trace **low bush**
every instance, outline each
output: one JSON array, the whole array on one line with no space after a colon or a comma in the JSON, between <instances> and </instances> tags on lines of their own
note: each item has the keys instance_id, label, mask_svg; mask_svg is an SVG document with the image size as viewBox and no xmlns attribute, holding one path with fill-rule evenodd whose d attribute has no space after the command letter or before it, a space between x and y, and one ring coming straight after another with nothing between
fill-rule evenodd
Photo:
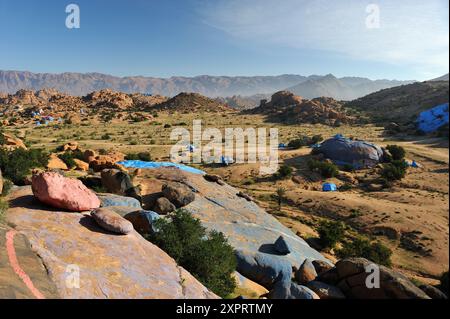
<instances>
[{"instance_id":1,"label":"low bush","mask_svg":"<svg viewBox=\"0 0 450 319\"><path fill-rule=\"evenodd\" d=\"M130 153L125 156L125 159L128 160L135 160L148 161L152 161L152 160L151 156L149 152L141 152L139 153Z\"/></svg>"},{"instance_id":2,"label":"low bush","mask_svg":"<svg viewBox=\"0 0 450 319\"><path fill-rule=\"evenodd\" d=\"M170 124L166 124L165 123L164 128L171 128L171 125Z\"/></svg>"},{"instance_id":3,"label":"low bush","mask_svg":"<svg viewBox=\"0 0 450 319\"><path fill-rule=\"evenodd\" d=\"M381 173L382 178L389 182L400 180L405 177L408 165L407 164L404 160L396 160L398 161L393 161L390 163L384 164Z\"/></svg>"},{"instance_id":4,"label":"low bush","mask_svg":"<svg viewBox=\"0 0 450 319\"><path fill-rule=\"evenodd\" d=\"M75 164L74 158L75 158L71 152L64 152L66 153L59 154L58 157L60 159L67 165L67 167L71 169L72 168L76 167L76 162Z\"/></svg>"},{"instance_id":5,"label":"low bush","mask_svg":"<svg viewBox=\"0 0 450 319\"><path fill-rule=\"evenodd\" d=\"M279 178L286 178L291 176L293 171L292 167L291 167L287 165L281 165L278 170L276 174Z\"/></svg>"},{"instance_id":6,"label":"low bush","mask_svg":"<svg viewBox=\"0 0 450 319\"><path fill-rule=\"evenodd\" d=\"M236 284L232 274L235 271L237 264L233 248L229 245L227 240L222 233L215 231L207 233L205 228L201 224L199 220L191 216L189 212L181 209L173 213L170 221L165 218L161 218L154 223L156 231L146 237L151 241L158 246L176 260L177 263L188 271L213 292L222 297L226 297L234 291Z\"/></svg>"},{"instance_id":7,"label":"low bush","mask_svg":"<svg viewBox=\"0 0 450 319\"><path fill-rule=\"evenodd\" d=\"M392 157L392 160L396 161L403 160L405 156L406 153L403 147L396 145L389 145L385 148L388 150Z\"/></svg>"},{"instance_id":8,"label":"low bush","mask_svg":"<svg viewBox=\"0 0 450 319\"><path fill-rule=\"evenodd\" d=\"M288 146L288 147L296 149L307 146L313 145L318 143L322 141L323 139L324 138L320 135L315 135L312 137L304 136L300 136L299 138L289 141Z\"/></svg>"},{"instance_id":9,"label":"low bush","mask_svg":"<svg viewBox=\"0 0 450 319\"><path fill-rule=\"evenodd\" d=\"M4 216L6 212L6 211L9 207L8 201L2 198L0 198L0 223L3 222Z\"/></svg>"},{"instance_id":10,"label":"low bush","mask_svg":"<svg viewBox=\"0 0 450 319\"><path fill-rule=\"evenodd\" d=\"M367 239L359 237L351 241L343 243L343 245L341 249L337 251L338 257L343 258L356 257L360 257L365 258L374 262L375 263L387 266L391 266L391 259L392 251L387 247L380 242L376 242L372 243Z\"/></svg>"},{"instance_id":11,"label":"low bush","mask_svg":"<svg viewBox=\"0 0 450 319\"><path fill-rule=\"evenodd\" d=\"M334 164L329 162L324 162L316 160L309 160L308 165L309 169L313 171L318 171L322 177L326 178L330 178L334 177L338 175L339 171L338 167Z\"/></svg>"},{"instance_id":12,"label":"low bush","mask_svg":"<svg viewBox=\"0 0 450 319\"><path fill-rule=\"evenodd\" d=\"M345 233L345 227L344 223L335 221L321 221L317 230L319 234L319 241L323 248L334 248L338 242L342 241L344 237Z\"/></svg>"},{"instance_id":13,"label":"low bush","mask_svg":"<svg viewBox=\"0 0 450 319\"><path fill-rule=\"evenodd\" d=\"M19 185L23 185L24 178L31 173L32 168L45 167L47 165L49 158L48 154L43 151L44 150L36 149L27 150L20 148L11 151L4 148L0 148L0 168L2 172L4 177L10 180L15 184Z\"/></svg>"},{"instance_id":14,"label":"low bush","mask_svg":"<svg viewBox=\"0 0 450 319\"><path fill-rule=\"evenodd\" d=\"M3 179L3 187L1 196L7 196L10 192L12 188L15 185L8 179Z\"/></svg>"}]
</instances>

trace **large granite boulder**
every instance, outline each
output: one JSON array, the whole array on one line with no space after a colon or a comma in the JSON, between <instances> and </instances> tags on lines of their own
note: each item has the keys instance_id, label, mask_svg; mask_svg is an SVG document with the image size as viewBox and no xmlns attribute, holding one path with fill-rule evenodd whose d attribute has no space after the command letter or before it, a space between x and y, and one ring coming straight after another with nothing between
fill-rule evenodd
<instances>
[{"instance_id":1,"label":"large granite boulder","mask_svg":"<svg viewBox=\"0 0 450 319\"><path fill-rule=\"evenodd\" d=\"M29 239L32 248L40 257L52 281L56 285L59 295L63 298L106 298L110 299L125 298L218 298L164 252L134 231L126 236L117 236L105 231L97 225L93 218L87 214L75 213L68 214L63 212L45 210L34 201L30 187L21 187L10 195L11 203L5 219L11 224L15 225L15 229Z\"/></svg>"},{"instance_id":2,"label":"large granite boulder","mask_svg":"<svg viewBox=\"0 0 450 319\"><path fill-rule=\"evenodd\" d=\"M136 208L136 210L142 209L140 202L136 199L131 197L123 196L112 194L107 194L101 193L103 194L97 194L98 198L99 198L101 203L101 207L117 206L121 206L130 207Z\"/></svg>"},{"instance_id":3,"label":"large granite boulder","mask_svg":"<svg viewBox=\"0 0 450 319\"><path fill-rule=\"evenodd\" d=\"M53 299L60 298L56 286L50 278L45 267L40 258L33 250L27 238L22 234L17 232L13 229L0 225L0 299Z\"/></svg>"},{"instance_id":4,"label":"large granite boulder","mask_svg":"<svg viewBox=\"0 0 450 319\"><path fill-rule=\"evenodd\" d=\"M339 288L328 284L317 281L311 281L306 284L306 288L307 287L316 293L320 298L321 299L343 299L347 298L345 296Z\"/></svg>"},{"instance_id":5,"label":"large granite boulder","mask_svg":"<svg viewBox=\"0 0 450 319\"><path fill-rule=\"evenodd\" d=\"M127 195L134 187L130 177L127 173L122 171L118 169L105 169L101 171L102 184L108 192L120 195Z\"/></svg>"},{"instance_id":6,"label":"large granite boulder","mask_svg":"<svg viewBox=\"0 0 450 319\"><path fill-rule=\"evenodd\" d=\"M233 187L225 183L221 185L207 181L203 175L188 172L175 168L160 168L156 169L142 169L141 173L136 178L136 182L141 186L144 205L146 197L159 196L163 185L173 183L183 184L195 194L195 199L183 208L192 213L194 217L199 218L204 226L209 230L221 231L228 239L229 243L236 249L247 252L241 259L241 265L245 265L250 270L247 274L238 269L241 274L261 285L270 287L273 283L273 279L270 275L266 278L257 274L252 269L257 266L254 261L255 255L268 256L256 258L266 260L277 260L276 264L295 266L298 270L305 259L320 260L331 265L329 261L271 215L266 212L254 202L237 196L238 191ZM274 243L281 235L290 247L290 254L282 255L274 248ZM277 272L269 271L276 276ZM282 273L288 273L284 269ZM290 274L293 269L289 269Z\"/></svg>"},{"instance_id":7,"label":"large granite boulder","mask_svg":"<svg viewBox=\"0 0 450 319\"><path fill-rule=\"evenodd\" d=\"M80 181L76 179L67 178L55 172L45 172L32 176L32 190L35 197L43 203L58 209L73 211L85 211L97 208L100 206L100 201L96 194L89 189Z\"/></svg>"},{"instance_id":8,"label":"large granite boulder","mask_svg":"<svg viewBox=\"0 0 450 319\"><path fill-rule=\"evenodd\" d=\"M272 289L276 282L291 279L292 269L291 263L288 260L280 258L277 256L258 252L254 252L242 250L236 250L237 266L237 271L246 277L260 284L268 289Z\"/></svg>"},{"instance_id":9,"label":"large granite boulder","mask_svg":"<svg viewBox=\"0 0 450 319\"><path fill-rule=\"evenodd\" d=\"M363 299L431 299L428 295L412 283L407 277L400 273L381 265L377 265L367 259L361 258L347 258L337 262L335 267L327 272L321 274L316 280L337 286L348 298ZM379 288L375 287L368 287L366 281L372 284L374 271L375 267L379 269Z\"/></svg>"},{"instance_id":10,"label":"large granite boulder","mask_svg":"<svg viewBox=\"0 0 450 319\"><path fill-rule=\"evenodd\" d=\"M279 281L274 285L273 289L269 292L268 297L271 299L306 299L310 300L315 299L320 299L318 295L313 291L307 287L297 284L289 280L287 281Z\"/></svg>"},{"instance_id":11,"label":"large granite boulder","mask_svg":"<svg viewBox=\"0 0 450 319\"><path fill-rule=\"evenodd\" d=\"M171 183L162 186L162 192L165 198L166 198L178 208L183 207L194 201L195 196L193 192L190 188L183 184L179 183Z\"/></svg>"}]
</instances>

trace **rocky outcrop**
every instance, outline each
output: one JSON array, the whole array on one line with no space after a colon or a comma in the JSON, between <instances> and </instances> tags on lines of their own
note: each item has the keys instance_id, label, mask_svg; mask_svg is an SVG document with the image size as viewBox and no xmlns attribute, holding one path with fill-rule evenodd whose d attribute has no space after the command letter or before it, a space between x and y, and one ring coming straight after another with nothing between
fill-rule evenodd
<instances>
[{"instance_id":1,"label":"rocky outcrop","mask_svg":"<svg viewBox=\"0 0 450 319\"><path fill-rule=\"evenodd\" d=\"M269 289L281 272L290 278L294 265L298 270L305 259L320 260L330 264L320 253L312 248L303 240L252 201L237 196L238 191L233 187L227 184L219 185L205 179L202 174L194 174L175 168L160 168L156 169L142 169L141 173L135 177L135 182L140 185L142 189L143 205L153 207L153 202L149 202L153 197L160 198L162 185L174 183L182 184L195 194L194 200L182 208L192 213L194 217L199 218L203 225L209 230L215 230L223 233L233 247L241 252L238 261L242 266L238 266L237 271L247 278ZM281 235L290 247L290 254L282 255L274 248L274 243ZM255 259L264 261L268 263L256 263Z\"/></svg>"},{"instance_id":2,"label":"rocky outcrop","mask_svg":"<svg viewBox=\"0 0 450 319\"><path fill-rule=\"evenodd\" d=\"M30 187L22 187L11 194L11 206L6 215L7 221L15 226L16 230L28 238L34 251L39 255L60 297L77 299L84 298L149 298L153 299L160 298L217 298L217 296L209 291L191 275L164 252L134 231L125 236L120 236L106 232L98 226L92 217L86 214L51 211L34 200Z\"/></svg>"},{"instance_id":3,"label":"rocky outcrop","mask_svg":"<svg viewBox=\"0 0 450 319\"><path fill-rule=\"evenodd\" d=\"M55 208L72 211L84 211L97 208L100 206L100 199L80 181L76 179L67 178L55 172L45 172L32 176L32 188L34 196L43 203Z\"/></svg>"},{"instance_id":4,"label":"rocky outcrop","mask_svg":"<svg viewBox=\"0 0 450 319\"><path fill-rule=\"evenodd\" d=\"M362 299L429 299L431 298L416 286L407 278L403 275L393 270L381 265L377 265L364 258L349 258L338 261L335 267L327 272L321 274L316 280L336 286L349 298ZM379 287L368 287L366 281L372 282L372 278L368 277L373 273L373 269L379 269L379 279L380 277Z\"/></svg>"},{"instance_id":5,"label":"rocky outcrop","mask_svg":"<svg viewBox=\"0 0 450 319\"><path fill-rule=\"evenodd\" d=\"M248 112L259 114L266 114L268 120L278 122L283 122L291 124L307 123L314 124L320 123L321 124L336 126L345 123L352 123L356 119L346 115L341 103L331 98L323 97L307 100L288 91L281 91L273 94L270 103L262 99L260 106Z\"/></svg>"},{"instance_id":6,"label":"rocky outcrop","mask_svg":"<svg viewBox=\"0 0 450 319\"><path fill-rule=\"evenodd\" d=\"M27 148L23 141L20 139L10 134L0 132L0 142L1 146L7 148L5 149L12 150L17 148L21 148L26 150Z\"/></svg>"},{"instance_id":7,"label":"rocky outcrop","mask_svg":"<svg viewBox=\"0 0 450 319\"><path fill-rule=\"evenodd\" d=\"M183 184L174 182L174 183L167 184L162 187L162 193L164 196L166 198L178 208L183 207L194 201L195 197L194 193L190 188Z\"/></svg>"}]
</instances>

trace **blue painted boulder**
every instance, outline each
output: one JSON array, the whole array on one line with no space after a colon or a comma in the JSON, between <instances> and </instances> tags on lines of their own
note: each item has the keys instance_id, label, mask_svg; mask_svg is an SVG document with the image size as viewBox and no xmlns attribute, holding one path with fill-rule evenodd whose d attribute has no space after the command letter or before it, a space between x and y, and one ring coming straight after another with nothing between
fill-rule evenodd
<instances>
[{"instance_id":1,"label":"blue painted boulder","mask_svg":"<svg viewBox=\"0 0 450 319\"><path fill-rule=\"evenodd\" d=\"M134 207L138 209L142 209L140 202L136 199L131 197L122 196L113 194L97 194L97 195L101 202L101 207L117 206L121 206Z\"/></svg>"},{"instance_id":2,"label":"blue painted boulder","mask_svg":"<svg viewBox=\"0 0 450 319\"><path fill-rule=\"evenodd\" d=\"M278 281L268 295L269 299L305 299L309 300L316 299L320 299L318 295L308 287L302 286L290 281L289 279L284 281Z\"/></svg>"},{"instance_id":3,"label":"blue painted boulder","mask_svg":"<svg viewBox=\"0 0 450 319\"><path fill-rule=\"evenodd\" d=\"M275 255L265 254L265 253L242 250L236 250L237 266L237 271L251 280L254 281L268 289L272 289L276 282L281 281L290 280L292 272L292 265L288 260Z\"/></svg>"}]
</instances>

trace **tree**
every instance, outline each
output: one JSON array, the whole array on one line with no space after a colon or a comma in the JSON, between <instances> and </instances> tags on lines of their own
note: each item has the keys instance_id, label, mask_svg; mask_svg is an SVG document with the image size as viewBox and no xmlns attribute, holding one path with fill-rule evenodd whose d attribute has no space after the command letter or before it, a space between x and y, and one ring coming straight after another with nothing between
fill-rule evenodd
<instances>
[{"instance_id":1,"label":"tree","mask_svg":"<svg viewBox=\"0 0 450 319\"><path fill-rule=\"evenodd\" d=\"M193 218L188 211L181 209L170 215L170 220L163 218L158 219L154 225L155 231L148 235L147 238L175 259L178 264L187 270L201 282L212 291L222 297L226 297L234 291L236 284L231 274L236 270L237 263L233 248L229 245L227 240L223 234L216 231L206 232L199 219Z\"/></svg>"},{"instance_id":2,"label":"tree","mask_svg":"<svg viewBox=\"0 0 450 319\"><path fill-rule=\"evenodd\" d=\"M276 196L278 204L278 210L281 211L282 202L286 193L286 189L282 187L278 187L276 191Z\"/></svg>"}]
</instances>

